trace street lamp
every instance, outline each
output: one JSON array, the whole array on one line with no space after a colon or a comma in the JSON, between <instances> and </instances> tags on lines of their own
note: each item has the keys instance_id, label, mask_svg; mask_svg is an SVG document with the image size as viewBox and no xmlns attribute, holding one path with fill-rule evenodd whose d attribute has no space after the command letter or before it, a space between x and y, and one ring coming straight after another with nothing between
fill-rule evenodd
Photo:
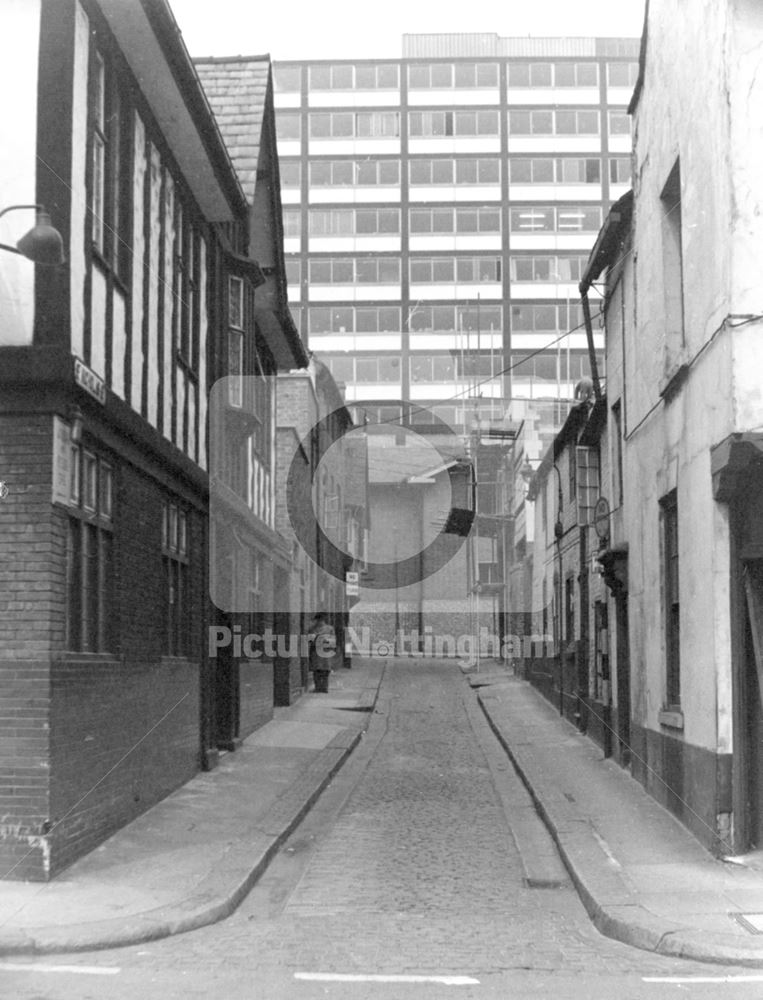
<instances>
[{"instance_id":1,"label":"street lamp","mask_svg":"<svg viewBox=\"0 0 763 1000\"><path fill-rule=\"evenodd\" d=\"M59 231L52 226L50 216L44 206L35 204L10 206L0 211L0 218L11 211L22 210L35 210L37 214L35 226L19 239L15 247L0 243L0 249L24 256L35 263L50 266L56 266L64 263L63 240Z\"/></svg>"}]
</instances>

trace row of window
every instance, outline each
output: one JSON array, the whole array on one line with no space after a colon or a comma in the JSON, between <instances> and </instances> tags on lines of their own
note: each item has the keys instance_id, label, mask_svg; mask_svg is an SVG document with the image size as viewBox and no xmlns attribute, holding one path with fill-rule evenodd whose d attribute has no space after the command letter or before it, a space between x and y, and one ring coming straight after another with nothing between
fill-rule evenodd
<instances>
[{"instance_id":1,"label":"row of window","mask_svg":"<svg viewBox=\"0 0 763 1000\"><path fill-rule=\"evenodd\" d=\"M368 235L399 235L401 230L401 213L399 209L388 208L311 209L308 214L310 236L317 237ZM409 228L412 235L470 234L501 235L501 208L491 206L446 208L440 207L411 209L409 213ZM602 223L602 210L600 206L538 206L533 205L509 209L509 231L518 233L548 231L564 233L587 232L598 232ZM301 209L288 209L283 212L285 237L301 237L302 216Z\"/></svg>"},{"instance_id":2,"label":"row of window","mask_svg":"<svg viewBox=\"0 0 763 1000\"><path fill-rule=\"evenodd\" d=\"M311 259L308 263L308 278L311 285L401 284L401 259L397 257L325 258ZM409 276L412 284L439 284L497 282L502 281L502 258L497 256L470 257L466 256L415 257L409 260ZM587 256L574 254L561 255L513 255L509 261L511 280L525 282L579 282L587 262ZM286 261L287 279L290 285L299 285L301 278L301 262L297 258Z\"/></svg>"},{"instance_id":3,"label":"row of window","mask_svg":"<svg viewBox=\"0 0 763 1000\"><path fill-rule=\"evenodd\" d=\"M365 138L387 138L400 136L400 113L396 111L334 111L330 112L312 112L307 116L309 137L314 139ZM499 136L500 132L500 114L496 109L483 110L433 110L408 112L408 133L411 138ZM508 112L508 132L513 135L599 135L601 128L601 111L592 109L556 109L512 110ZM279 110L277 114L277 133L279 140L299 140L302 135L302 116L300 112ZM607 111L608 133L615 135L630 135L630 119L625 111Z\"/></svg>"},{"instance_id":4,"label":"row of window","mask_svg":"<svg viewBox=\"0 0 763 1000\"><path fill-rule=\"evenodd\" d=\"M496 62L416 63L407 66L407 82L410 89L459 88L495 88L499 82L499 67ZM599 82L599 63L588 61L533 62L526 60L508 63L508 86L513 87L596 87ZM309 89L314 90L397 89L400 85L400 66L394 63L374 65L364 64L317 64L309 67ZM609 86L634 87L638 73L638 63L621 61L606 64L606 77ZM300 92L302 84L301 66L274 66L275 88L277 92Z\"/></svg>"},{"instance_id":5,"label":"row of window","mask_svg":"<svg viewBox=\"0 0 763 1000\"><path fill-rule=\"evenodd\" d=\"M465 332L471 334L497 332L503 329L503 308L499 305L469 303L454 305L425 305L418 303L409 310L405 326L413 333L446 332ZM355 334L359 333L400 332L403 328L399 306L317 306L307 309L309 333L314 334ZM511 306L511 326L514 331L533 332L565 331L579 328L583 321L581 306L577 303L555 303L551 304L515 304Z\"/></svg>"},{"instance_id":6,"label":"row of window","mask_svg":"<svg viewBox=\"0 0 763 1000\"><path fill-rule=\"evenodd\" d=\"M408 180L410 185L498 185L501 180L501 161L498 157L456 158L441 157L437 158L416 158L408 161ZM600 157L548 157L513 157L508 160L509 182L516 184L558 184L601 183L602 162ZM309 183L311 187L399 186L401 182L401 161L396 159L320 160L309 164ZM280 166L281 187L300 187L302 175L301 161L285 159ZM628 156L608 158L609 180L613 183L629 183L631 164Z\"/></svg>"},{"instance_id":7,"label":"row of window","mask_svg":"<svg viewBox=\"0 0 763 1000\"><path fill-rule=\"evenodd\" d=\"M66 631L65 642L67 650L92 653L117 651L114 534L114 475L112 465L82 445L71 445L66 561ZM163 502L161 512L161 555L164 574L164 629L162 650L165 655L184 655L187 651L189 631L189 591L188 572L189 550L187 513L175 503Z\"/></svg>"},{"instance_id":8,"label":"row of window","mask_svg":"<svg viewBox=\"0 0 763 1000\"><path fill-rule=\"evenodd\" d=\"M409 358L409 374L411 382L445 383L472 378L489 379L498 376L505 366L501 357L484 354L467 356L461 356L456 352L439 355L414 355ZM401 372L400 358L396 356L369 357L340 355L321 356L337 381L348 383L363 382L400 382Z\"/></svg>"}]
</instances>

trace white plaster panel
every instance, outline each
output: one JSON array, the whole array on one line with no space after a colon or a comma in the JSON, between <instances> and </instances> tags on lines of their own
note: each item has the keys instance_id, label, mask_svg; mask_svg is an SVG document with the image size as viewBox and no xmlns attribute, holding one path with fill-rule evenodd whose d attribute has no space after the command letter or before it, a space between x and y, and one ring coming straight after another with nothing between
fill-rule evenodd
<instances>
[{"instance_id":1,"label":"white plaster panel","mask_svg":"<svg viewBox=\"0 0 763 1000\"><path fill-rule=\"evenodd\" d=\"M401 387L398 383L368 384L363 383L361 384L348 384L346 388L346 397L348 401L371 400L401 400Z\"/></svg>"},{"instance_id":2,"label":"white plaster panel","mask_svg":"<svg viewBox=\"0 0 763 1000\"><path fill-rule=\"evenodd\" d=\"M301 204L301 192L299 188L293 187L281 187L281 200L283 205Z\"/></svg>"},{"instance_id":3,"label":"white plaster panel","mask_svg":"<svg viewBox=\"0 0 763 1000\"><path fill-rule=\"evenodd\" d=\"M617 200L625 194L630 188L630 184L610 184L609 188L610 196L610 201L613 202Z\"/></svg>"},{"instance_id":4,"label":"white plaster panel","mask_svg":"<svg viewBox=\"0 0 763 1000\"><path fill-rule=\"evenodd\" d=\"M284 253L299 253L301 246L301 237L284 237Z\"/></svg>"},{"instance_id":5,"label":"white plaster panel","mask_svg":"<svg viewBox=\"0 0 763 1000\"><path fill-rule=\"evenodd\" d=\"M112 361L112 369L111 388L113 392L121 398L125 400L125 358L127 339L126 316L126 306L124 293L115 289L113 297Z\"/></svg>"},{"instance_id":6,"label":"white plaster panel","mask_svg":"<svg viewBox=\"0 0 763 1000\"><path fill-rule=\"evenodd\" d=\"M561 234L552 232L528 234L522 234L511 232L510 237L511 250L533 250L551 252L561 250L575 250L588 253L592 249L597 233Z\"/></svg>"},{"instance_id":7,"label":"white plaster panel","mask_svg":"<svg viewBox=\"0 0 763 1000\"><path fill-rule=\"evenodd\" d=\"M611 133L608 137L608 149L609 153L630 154L632 149L632 139L630 135L620 134L613 135Z\"/></svg>"},{"instance_id":8,"label":"white plaster panel","mask_svg":"<svg viewBox=\"0 0 763 1000\"><path fill-rule=\"evenodd\" d=\"M276 108L296 108L300 107L301 99L301 94L298 92L274 92L274 104Z\"/></svg>"},{"instance_id":9,"label":"white plaster panel","mask_svg":"<svg viewBox=\"0 0 763 1000\"><path fill-rule=\"evenodd\" d=\"M74 54L72 93L72 170L70 239L68 251L70 279L70 314L72 353L82 358L85 316L85 227L87 204L87 197L85 185L86 168L88 107L89 37L90 31L89 20L78 2L75 9Z\"/></svg>"},{"instance_id":10,"label":"white plaster panel","mask_svg":"<svg viewBox=\"0 0 763 1000\"><path fill-rule=\"evenodd\" d=\"M518 299L543 300L552 299L577 301L580 297L578 285L574 283L513 282L511 284L511 300ZM589 293L589 299L593 301L599 296L592 288Z\"/></svg>"},{"instance_id":11,"label":"white plaster panel","mask_svg":"<svg viewBox=\"0 0 763 1000\"><path fill-rule=\"evenodd\" d=\"M153 426L157 426L158 418L159 358L158 354L159 338L159 327L158 308L160 292L159 274L160 262L160 239L162 219L160 209L161 175L161 160L158 149L151 143L148 168L149 172L149 229L150 233L148 280L148 355L147 378L147 419Z\"/></svg>"},{"instance_id":12,"label":"white plaster panel","mask_svg":"<svg viewBox=\"0 0 763 1000\"><path fill-rule=\"evenodd\" d=\"M207 277L207 249L206 242L203 237L200 241L200 273L202 277L200 292L200 336L199 359L199 386L203 388L199 395L198 419L199 435L199 449L195 459L201 468L207 469L207 422L208 400L205 388L207 383L207 350L208 328Z\"/></svg>"},{"instance_id":13,"label":"white plaster panel","mask_svg":"<svg viewBox=\"0 0 763 1000\"><path fill-rule=\"evenodd\" d=\"M37 96L40 13L40 0L0 0L0 18L5 26L13 25L13 30L0 31L0 91L5 97L0 125L0 183L2 187L1 209L13 204L34 204L36 200L36 135L38 104ZM32 344L34 313L34 265L23 257L0 251L0 346ZM34 211L10 212L0 220L0 242L13 246L34 224Z\"/></svg>"},{"instance_id":14,"label":"white plaster panel","mask_svg":"<svg viewBox=\"0 0 763 1000\"><path fill-rule=\"evenodd\" d=\"M171 385L174 362L174 338L173 315L174 309L173 282L175 241L174 214L174 185L171 177L166 173L165 180L164 230L164 281L161 292L163 296L163 328L159 333L164 346L163 355L163 399L159 401L162 409L163 431L165 437L171 438L171 408L172 400Z\"/></svg>"},{"instance_id":15,"label":"white plaster panel","mask_svg":"<svg viewBox=\"0 0 763 1000\"><path fill-rule=\"evenodd\" d=\"M97 375L103 379L106 373L106 322L107 288L105 275L99 268L94 266L91 275L91 329L90 360L89 365Z\"/></svg>"},{"instance_id":16,"label":"white plaster panel","mask_svg":"<svg viewBox=\"0 0 763 1000\"><path fill-rule=\"evenodd\" d=\"M277 142L277 149L279 157L296 157L300 155L301 151L301 140L291 140L279 139Z\"/></svg>"},{"instance_id":17,"label":"white plaster panel","mask_svg":"<svg viewBox=\"0 0 763 1000\"><path fill-rule=\"evenodd\" d=\"M511 341L512 349L529 351L542 349L547 347L550 341L566 331L547 331L539 333L512 332ZM587 348L587 340L585 332L571 333L560 342L562 351L567 349L578 350ZM598 348L604 348L604 338L602 332L594 330L594 345ZM556 343L548 349L556 351Z\"/></svg>"},{"instance_id":18,"label":"white plaster panel","mask_svg":"<svg viewBox=\"0 0 763 1000\"><path fill-rule=\"evenodd\" d=\"M612 107L618 107L627 108L630 103L633 93L634 88L630 87L607 86L606 91L606 100L608 105Z\"/></svg>"},{"instance_id":19,"label":"white plaster panel","mask_svg":"<svg viewBox=\"0 0 763 1000\"><path fill-rule=\"evenodd\" d=\"M177 415L174 444L183 451L183 435L185 426L185 419L184 415L187 389L187 378L184 370L176 365L175 372L176 398Z\"/></svg>"},{"instance_id":20,"label":"white plaster panel","mask_svg":"<svg viewBox=\"0 0 763 1000\"><path fill-rule=\"evenodd\" d=\"M144 316L143 303L143 291L144 269L142 265L145 251L143 190L147 166L145 152L145 126L136 111L134 121L134 163L133 186L133 257L132 280L132 320L130 334L131 368L131 380L130 401L134 410L140 412L141 408L143 369L142 329Z\"/></svg>"},{"instance_id":21,"label":"white plaster panel","mask_svg":"<svg viewBox=\"0 0 763 1000\"><path fill-rule=\"evenodd\" d=\"M470 344L475 350L477 346L477 337L476 333L469 338L466 334L448 333L439 333L419 334L411 333L409 342L411 351L426 350L440 351L468 349ZM484 332L479 337L480 350L501 350L503 342L502 334L498 333L491 334Z\"/></svg>"}]
</instances>

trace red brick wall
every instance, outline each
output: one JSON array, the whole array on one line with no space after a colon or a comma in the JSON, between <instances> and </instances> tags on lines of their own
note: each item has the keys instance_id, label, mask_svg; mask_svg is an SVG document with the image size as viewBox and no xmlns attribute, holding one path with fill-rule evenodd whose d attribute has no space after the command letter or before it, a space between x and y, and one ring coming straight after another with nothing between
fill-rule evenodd
<instances>
[{"instance_id":1,"label":"red brick wall","mask_svg":"<svg viewBox=\"0 0 763 1000\"><path fill-rule=\"evenodd\" d=\"M33 415L1 415L0 420L0 476L7 484L10 494L0 502L0 877L25 878L43 870L46 848L42 839L48 814L49 649L58 637L51 623L51 611L62 604L62 581L55 565L61 547L51 522L51 482L52 418Z\"/></svg>"}]
</instances>

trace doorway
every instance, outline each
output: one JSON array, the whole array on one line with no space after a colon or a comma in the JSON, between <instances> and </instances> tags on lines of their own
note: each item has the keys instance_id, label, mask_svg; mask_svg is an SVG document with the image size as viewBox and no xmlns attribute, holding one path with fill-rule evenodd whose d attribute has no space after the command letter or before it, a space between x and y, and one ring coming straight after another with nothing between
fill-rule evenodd
<instances>
[{"instance_id":1,"label":"doorway","mask_svg":"<svg viewBox=\"0 0 763 1000\"><path fill-rule=\"evenodd\" d=\"M763 848L763 559L750 559L743 562L743 579L745 610L744 637L746 746L747 768L747 792L749 843L752 848Z\"/></svg>"}]
</instances>

